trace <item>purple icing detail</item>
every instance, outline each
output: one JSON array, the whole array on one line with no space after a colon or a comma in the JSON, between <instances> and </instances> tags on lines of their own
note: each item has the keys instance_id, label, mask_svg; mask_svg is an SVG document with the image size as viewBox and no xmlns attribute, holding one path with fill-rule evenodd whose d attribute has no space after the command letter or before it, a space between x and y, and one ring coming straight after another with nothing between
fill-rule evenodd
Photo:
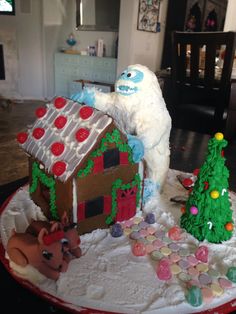
<instances>
[{"instance_id":1,"label":"purple icing detail","mask_svg":"<svg viewBox=\"0 0 236 314\"><path fill-rule=\"evenodd\" d=\"M144 229L148 227L149 225L147 222L143 221L142 221L137 225L141 228Z\"/></svg>"},{"instance_id":2,"label":"purple icing detail","mask_svg":"<svg viewBox=\"0 0 236 314\"><path fill-rule=\"evenodd\" d=\"M212 281L211 277L207 274L203 273L199 275L198 279L201 285L206 285L211 283Z\"/></svg>"},{"instance_id":3,"label":"purple icing detail","mask_svg":"<svg viewBox=\"0 0 236 314\"><path fill-rule=\"evenodd\" d=\"M178 251L179 251L180 248L178 244L174 243L170 243L168 246L171 250L175 252Z\"/></svg>"},{"instance_id":4,"label":"purple icing detail","mask_svg":"<svg viewBox=\"0 0 236 314\"><path fill-rule=\"evenodd\" d=\"M179 265L181 269L187 269L189 266L189 262L187 260L183 260L183 259L179 261L178 264Z\"/></svg>"}]
</instances>

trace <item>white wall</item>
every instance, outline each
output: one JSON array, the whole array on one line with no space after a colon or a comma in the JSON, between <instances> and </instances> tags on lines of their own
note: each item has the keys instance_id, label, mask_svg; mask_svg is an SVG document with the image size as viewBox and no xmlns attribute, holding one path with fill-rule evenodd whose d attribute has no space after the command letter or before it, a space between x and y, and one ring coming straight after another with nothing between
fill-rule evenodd
<instances>
[{"instance_id":1,"label":"white wall","mask_svg":"<svg viewBox=\"0 0 236 314\"><path fill-rule=\"evenodd\" d=\"M16 0L16 16L0 16L0 42L4 44L4 57L6 77L5 81L0 80L0 94L6 97L15 98L41 98L43 94L43 82L42 59L41 20L41 13L40 0L32 0L31 13L27 14L20 13L20 1Z\"/></svg>"},{"instance_id":2,"label":"white wall","mask_svg":"<svg viewBox=\"0 0 236 314\"><path fill-rule=\"evenodd\" d=\"M224 27L224 31L236 31L236 1L234 0L228 0L226 15Z\"/></svg>"},{"instance_id":3,"label":"white wall","mask_svg":"<svg viewBox=\"0 0 236 314\"><path fill-rule=\"evenodd\" d=\"M137 24L138 12L139 0L121 0L120 20L119 35L118 64L117 74L121 73L124 68L131 64L139 63L147 66L154 72L160 68L163 46L165 30L167 9L168 4L168 0L162 0L160 6L160 13L159 20L161 24L161 32L155 33L148 32L137 30Z\"/></svg>"}]
</instances>

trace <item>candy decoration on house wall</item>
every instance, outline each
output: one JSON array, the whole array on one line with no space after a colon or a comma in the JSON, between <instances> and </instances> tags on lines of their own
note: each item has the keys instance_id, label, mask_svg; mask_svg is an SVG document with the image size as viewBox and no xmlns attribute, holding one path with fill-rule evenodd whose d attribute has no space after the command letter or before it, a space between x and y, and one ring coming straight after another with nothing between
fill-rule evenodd
<instances>
[{"instance_id":1,"label":"candy decoration on house wall","mask_svg":"<svg viewBox=\"0 0 236 314\"><path fill-rule=\"evenodd\" d=\"M200 241L206 240L210 242L217 243L228 240L232 236L233 228L232 209L231 211L228 189L228 184L229 172L225 164L225 158L222 149L227 145L227 141L224 138L222 133L216 133L214 137L209 140L208 147L208 153L205 161L199 172L198 177L195 183L193 190L189 196L186 205L186 210L181 217L181 227L186 229L186 230Z\"/></svg>"}]
</instances>

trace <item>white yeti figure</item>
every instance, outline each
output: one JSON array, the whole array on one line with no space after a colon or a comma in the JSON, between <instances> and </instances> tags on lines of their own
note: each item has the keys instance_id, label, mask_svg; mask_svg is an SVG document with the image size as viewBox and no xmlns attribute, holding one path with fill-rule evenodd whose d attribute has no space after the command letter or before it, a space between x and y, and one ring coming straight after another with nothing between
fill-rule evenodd
<instances>
[{"instance_id":1,"label":"white yeti figure","mask_svg":"<svg viewBox=\"0 0 236 314\"><path fill-rule=\"evenodd\" d=\"M133 150L133 158L136 163L143 157L142 149L144 149L144 157L147 167L147 175L144 184L144 202L148 200L158 189L161 193L166 178L169 167L169 158L170 154L169 143L169 139L171 127L171 119L166 107L156 75L145 66L137 64L131 65L120 75L115 84L115 92L109 93L104 93L97 90L95 88L85 89L80 93L72 96L72 100L83 102L87 105L92 106L112 116L121 130L127 134L129 144Z\"/></svg>"}]
</instances>

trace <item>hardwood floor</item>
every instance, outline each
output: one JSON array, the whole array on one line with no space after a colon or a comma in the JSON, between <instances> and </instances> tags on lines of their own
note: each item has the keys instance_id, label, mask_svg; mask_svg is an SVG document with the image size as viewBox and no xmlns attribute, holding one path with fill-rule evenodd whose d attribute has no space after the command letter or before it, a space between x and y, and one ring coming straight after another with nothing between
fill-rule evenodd
<instances>
[{"instance_id":1,"label":"hardwood floor","mask_svg":"<svg viewBox=\"0 0 236 314\"><path fill-rule=\"evenodd\" d=\"M25 102L13 103L10 108L4 106L0 106L0 143L1 147L0 154L0 163L1 167L0 176L0 187L11 182L28 176L28 162L27 157L18 144L16 140L17 133L26 130L26 127L34 122L35 118L35 109L46 103L41 101L23 101ZM170 144L171 148L171 155L170 168L190 172L202 165L207 151L207 146L210 136L208 135L173 128L171 132ZM230 180L229 178L230 189L236 191L236 138L235 141L231 142L225 150L227 165L230 171Z\"/></svg>"}]
</instances>

